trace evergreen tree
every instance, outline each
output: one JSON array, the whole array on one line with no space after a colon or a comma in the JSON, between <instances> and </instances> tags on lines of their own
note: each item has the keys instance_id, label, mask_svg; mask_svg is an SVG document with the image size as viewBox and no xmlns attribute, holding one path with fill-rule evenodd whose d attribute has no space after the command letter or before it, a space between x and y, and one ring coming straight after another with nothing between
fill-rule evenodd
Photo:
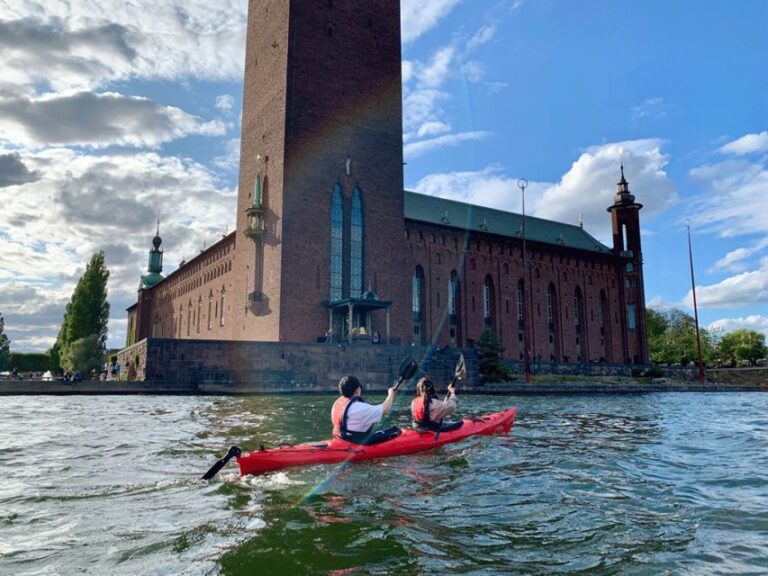
<instances>
[{"instance_id":1,"label":"evergreen tree","mask_svg":"<svg viewBox=\"0 0 768 576\"><path fill-rule=\"evenodd\" d=\"M509 375L507 368L502 361L502 356L504 349L496 332L487 327L482 333L476 342L476 346L478 350L480 378L482 383L504 381L508 379Z\"/></svg>"},{"instance_id":2,"label":"evergreen tree","mask_svg":"<svg viewBox=\"0 0 768 576\"><path fill-rule=\"evenodd\" d=\"M4 319L2 313L0 313L0 370L9 370L10 346L10 341L4 330Z\"/></svg>"},{"instance_id":3,"label":"evergreen tree","mask_svg":"<svg viewBox=\"0 0 768 576\"><path fill-rule=\"evenodd\" d=\"M64 359L71 359L68 349L71 344L86 337L95 336L98 343L103 353L107 336L107 330L110 306L107 300L107 283L109 276L109 272L105 264L105 257L103 251L93 255L86 268L85 272L78 282L71 299L66 308L63 322L55 346L48 352L52 363L71 364Z\"/></svg>"}]
</instances>

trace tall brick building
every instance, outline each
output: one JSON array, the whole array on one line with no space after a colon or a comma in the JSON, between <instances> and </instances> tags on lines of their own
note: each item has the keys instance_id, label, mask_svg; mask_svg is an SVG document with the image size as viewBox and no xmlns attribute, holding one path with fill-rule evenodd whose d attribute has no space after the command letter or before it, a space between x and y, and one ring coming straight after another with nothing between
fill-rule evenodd
<instances>
[{"instance_id":1,"label":"tall brick building","mask_svg":"<svg viewBox=\"0 0 768 576\"><path fill-rule=\"evenodd\" d=\"M525 219L526 266L523 270L522 216L403 191L402 98L399 2L388 0L249 0L240 173L236 230L163 279L160 234L154 238L147 275L142 277L137 303L129 309L128 345L149 336L187 339L316 342L330 333L336 341L367 342L374 335L382 341L462 347L471 345L486 326L500 334L509 358L522 358L526 337L534 359L561 361L645 362L647 358L639 210L622 172L612 207L613 247L602 245L580 227L529 217Z\"/></svg>"}]
</instances>

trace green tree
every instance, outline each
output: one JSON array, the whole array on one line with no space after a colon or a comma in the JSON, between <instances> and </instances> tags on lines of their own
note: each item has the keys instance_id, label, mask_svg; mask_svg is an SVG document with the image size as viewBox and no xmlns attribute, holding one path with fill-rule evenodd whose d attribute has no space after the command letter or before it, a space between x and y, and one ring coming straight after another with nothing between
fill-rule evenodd
<instances>
[{"instance_id":1,"label":"green tree","mask_svg":"<svg viewBox=\"0 0 768 576\"><path fill-rule=\"evenodd\" d=\"M685 365L697 363L698 354L696 336L695 321L693 317L677 309L659 311L648 308L646 312L646 318L649 352L653 362L661 364L678 364ZM715 355L715 335L704 328L699 329L703 360L705 364L711 362Z\"/></svg>"},{"instance_id":2,"label":"green tree","mask_svg":"<svg viewBox=\"0 0 768 576\"><path fill-rule=\"evenodd\" d=\"M65 354L61 357L62 365L66 370L73 371L79 371L86 375L92 370L100 370L103 362L104 354L104 349L98 334L93 334L79 339L67 345Z\"/></svg>"},{"instance_id":3,"label":"green tree","mask_svg":"<svg viewBox=\"0 0 768 576\"><path fill-rule=\"evenodd\" d=\"M110 306L107 300L107 282L110 274L105 264L105 257L103 251L93 255L83 275L79 280L70 301L66 307L63 322L55 345L48 353L54 365L52 369L59 368L54 364L66 365L69 361L65 358L71 358L68 349L71 344L89 336L95 335L103 354L106 340Z\"/></svg>"},{"instance_id":4,"label":"green tree","mask_svg":"<svg viewBox=\"0 0 768 576\"><path fill-rule=\"evenodd\" d=\"M4 331L4 319L2 313L0 313L0 370L8 370L9 366L10 350L10 340Z\"/></svg>"},{"instance_id":5,"label":"green tree","mask_svg":"<svg viewBox=\"0 0 768 576\"><path fill-rule=\"evenodd\" d=\"M507 368L502 361L502 356L504 349L496 332L487 327L481 334L476 343L476 347L478 351L481 383L505 381L509 378L509 373Z\"/></svg>"},{"instance_id":6,"label":"green tree","mask_svg":"<svg viewBox=\"0 0 768 576\"><path fill-rule=\"evenodd\" d=\"M747 360L753 366L757 360L765 357L768 351L766 347L764 334L754 331L746 329L741 329L728 333L724 334L720 340L717 350L720 358L728 361L732 364Z\"/></svg>"}]
</instances>

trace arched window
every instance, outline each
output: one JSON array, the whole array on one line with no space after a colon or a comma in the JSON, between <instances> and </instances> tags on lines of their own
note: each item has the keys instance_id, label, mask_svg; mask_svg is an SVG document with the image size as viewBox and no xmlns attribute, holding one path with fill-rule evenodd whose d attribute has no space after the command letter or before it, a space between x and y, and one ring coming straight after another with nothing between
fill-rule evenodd
<instances>
[{"instance_id":1,"label":"arched window","mask_svg":"<svg viewBox=\"0 0 768 576\"><path fill-rule=\"evenodd\" d=\"M186 333L188 337L190 334L192 322L192 307L191 300L188 304L187 317L187 328Z\"/></svg>"},{"instance_id":2,"label":"arched window","mask_svg":"<svg viewBox=\"0 0 768 576\"><path fill-rule=\"evenodd\" d=\"M333 190L332 197L331 220L331 244L330 249L331 253L330 264L330 301L337 301L342 299L343 267L343 206L342 189L340 184L336 184Z\"/></svg>"},{"instance_id":3,"label":"arched window","mask_svg":"<svg viewBox=\"0 0 768 576\"><path fill-rule=\"evenodd\" d=\"M220 295L220 309L219 324L220 326L224 326L224 322L225 300L225 290L222 286L222 289Z\"/></svg>"},{"instance_id":4,"label":"arched window","mask_svg":"<svg viewBox=\"0 0 768 576\"><path fill-rule=\"evenodd\" d=\"M356 187L353 192L352 200L350 240L350 256L351 260L350 273L350 298L360 298L362 294L364 251L364 224L362 200L360 189Z\"/></svg>"},{"instance_id":5,"label":"arched window","mask_svg":"<svg viewBox=\"0 0 768 576\"><path fill-rule=\"evenodd\" d=\"M200 330L200 324L202 308L202 298L198 297L197 307L196 324L196 330L199 334Z\"/></svg>"},{"instance_id":6,"label":"arched window","mask_svg":"<svg viewBox=\"0 0 768 576\"><path fill-rule=\"evenodd\" d=\"M209 291L208 305L207 320L207 329L211 331L212 325L212 316L213 300L213 296L212 291Z\"/></svg>"}]
</instances>

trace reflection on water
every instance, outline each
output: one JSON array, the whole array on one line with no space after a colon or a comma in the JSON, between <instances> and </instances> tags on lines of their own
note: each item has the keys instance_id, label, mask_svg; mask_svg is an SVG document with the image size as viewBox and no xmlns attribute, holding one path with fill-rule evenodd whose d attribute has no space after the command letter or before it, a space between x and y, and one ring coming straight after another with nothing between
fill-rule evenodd
<instances>
[{"instance_id":1,"label":"reflection on water","mask_svg":"<svg viewBox=\"0 0 768 576\"><path fill-rule=\"evenodd\" d=\"M3 398L0 404L0 557L0 574L282 574L691 574L768 573L768 394L656 394L632 396L471 397L462 399L463 414L478 414L518 405L518 420L510 436L474 438L427 453L344 466L314 466L241 479L231 464L209 485L198 478L233 443L249 449L326 438L331 397L202 398L198 397L45 397ZM394 420L407 425L406 398L400 398Z\"/></svg>"}]
</instances>

